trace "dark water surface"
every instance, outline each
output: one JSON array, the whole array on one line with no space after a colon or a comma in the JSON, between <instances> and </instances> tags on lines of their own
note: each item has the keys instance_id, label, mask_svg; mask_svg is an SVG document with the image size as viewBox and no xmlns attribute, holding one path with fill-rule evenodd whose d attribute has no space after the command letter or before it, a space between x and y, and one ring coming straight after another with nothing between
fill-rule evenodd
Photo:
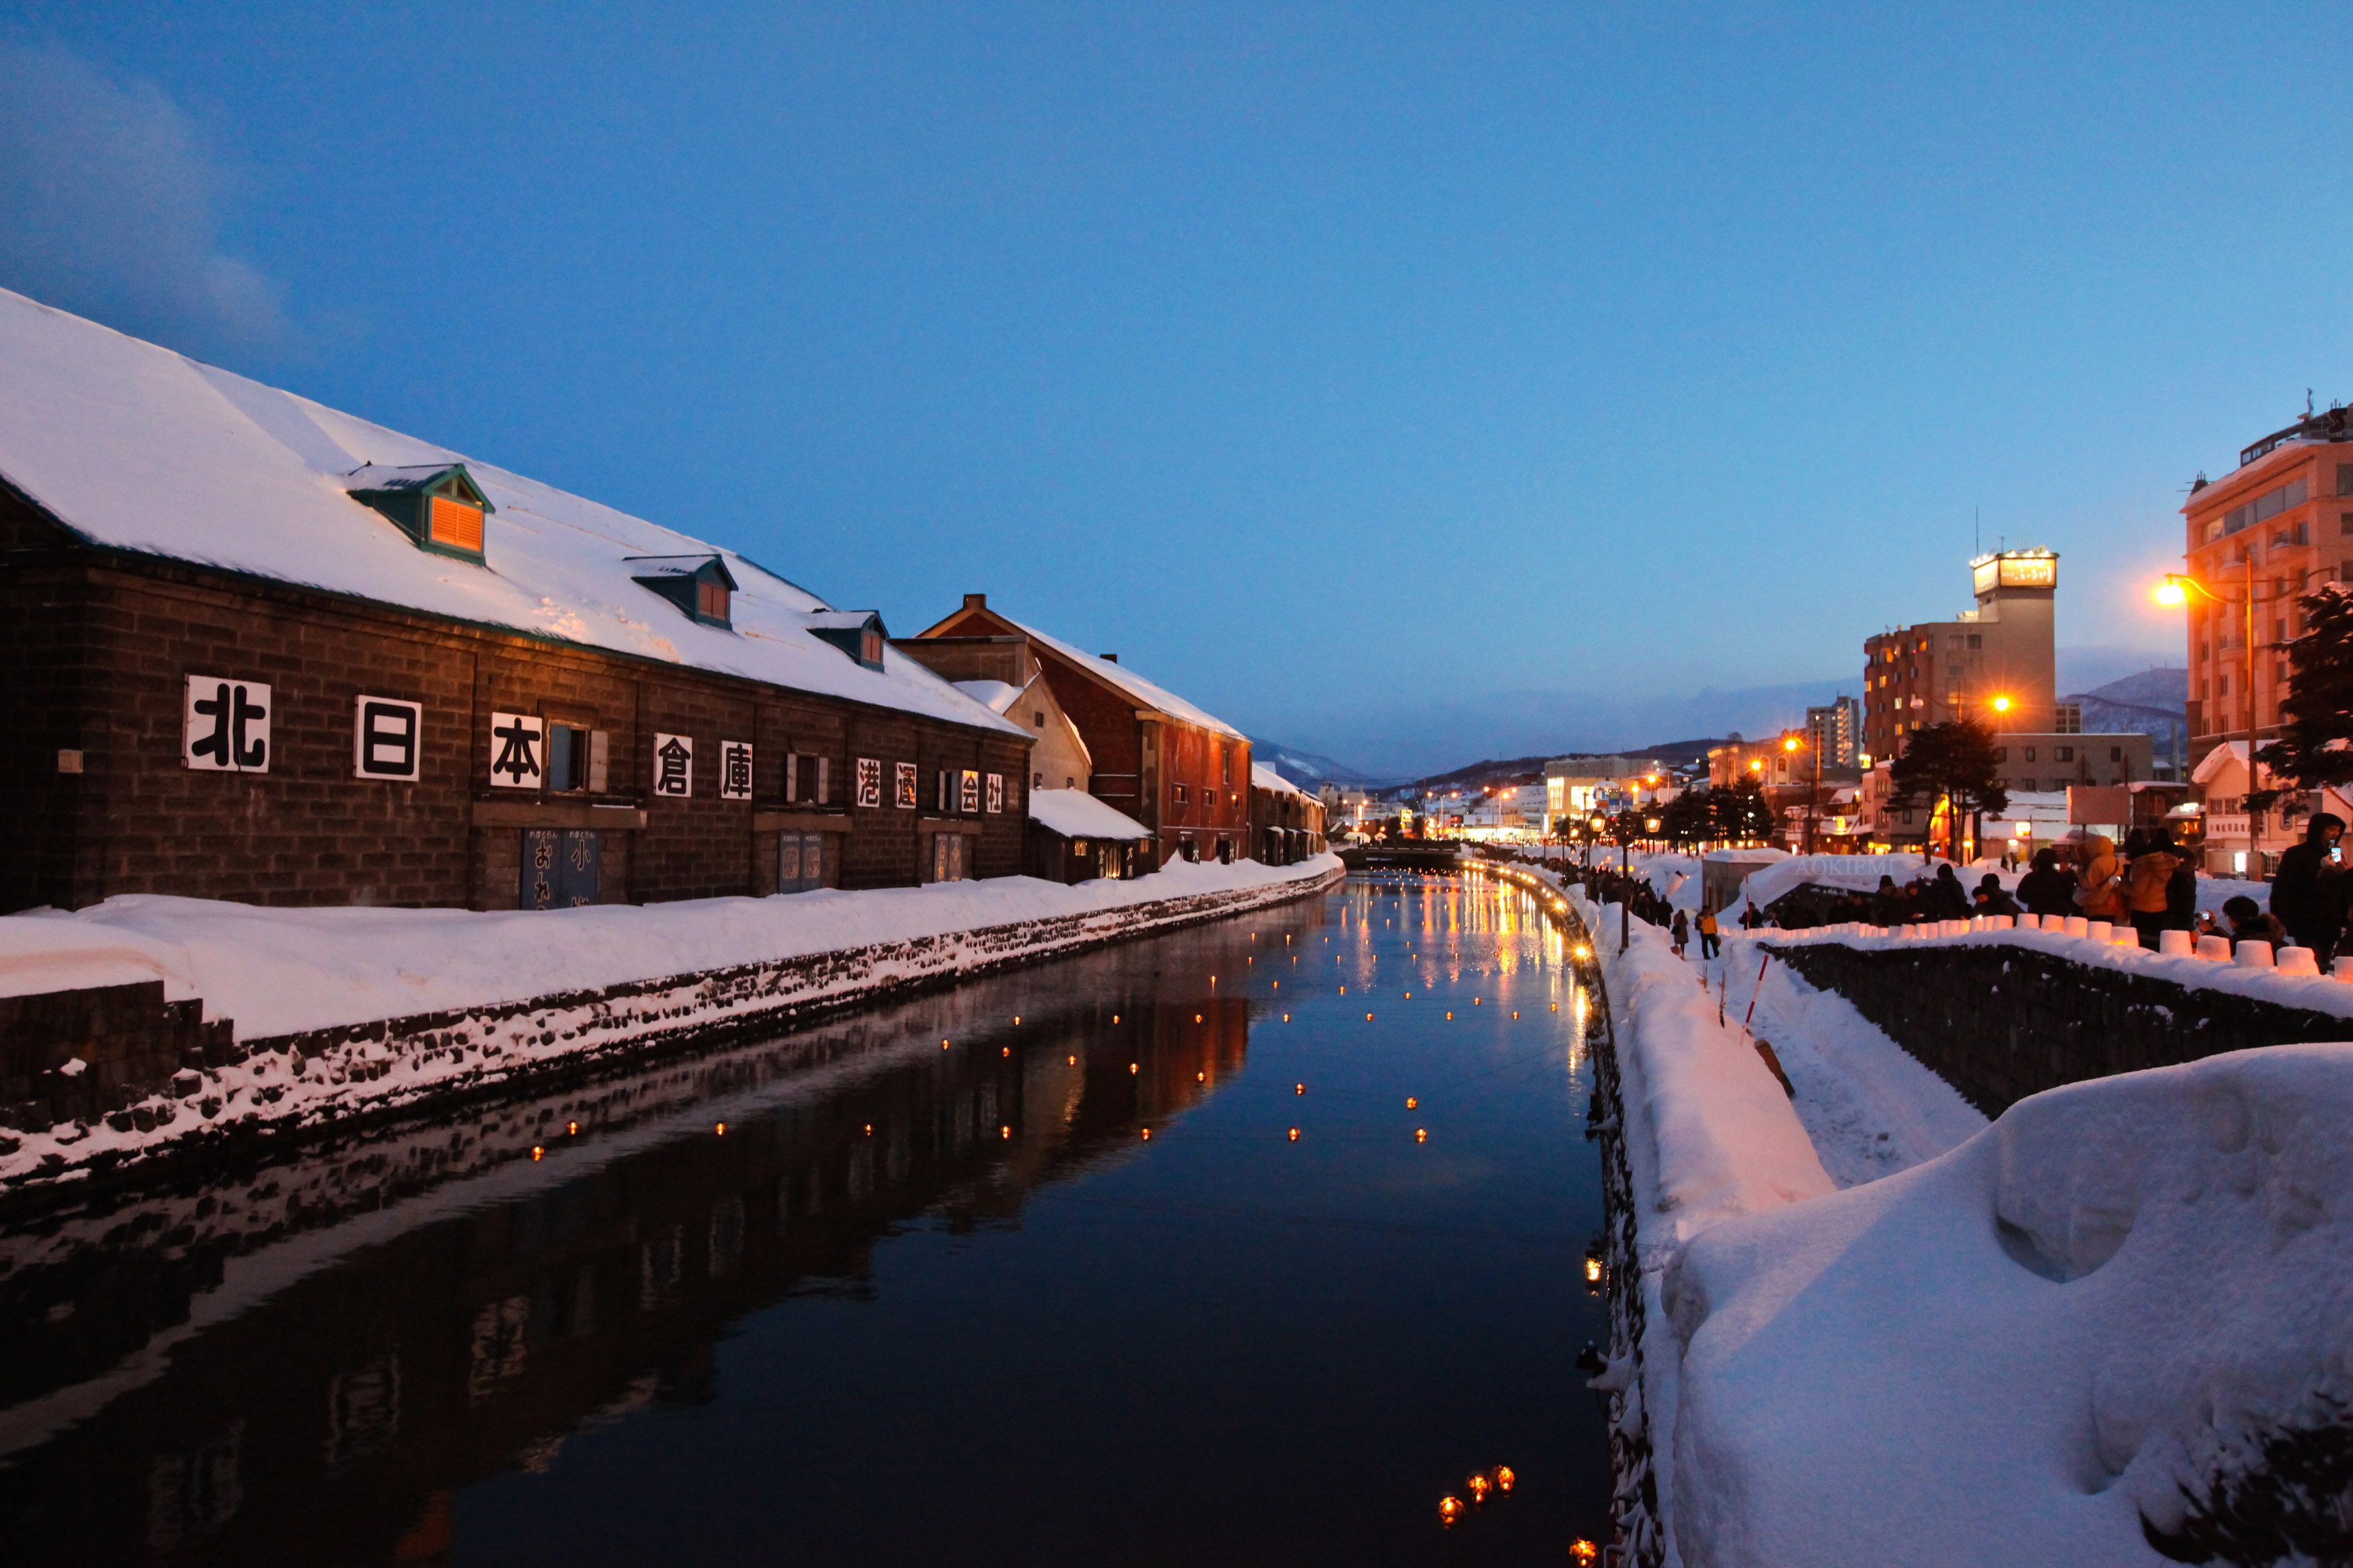
<instances>
[{"instance_id":1,"label":"dark water surface","mask_svg":"<svg viewBox=\"0 0 2353 1568\"><path fill-rule=\"evenodd\" d=\"M1483 881L1389 877L1354 880L1328 898L965 985L738 1049L666 1064L21 1226L0 1237L0 1533L9 1563L1098 1564L1565 1563L1575 1537L1605 1538L1609 1483L1601 1421L1571 1362L1605 1327L1582 1258L1600 1223L1598 1163L1581 1133L1588 1075L1564 944L1521 890ZM1438 1525L1438 1500L1499 1463L1519 1484L1451 1531Z\"/></svg>"}]
</instances>

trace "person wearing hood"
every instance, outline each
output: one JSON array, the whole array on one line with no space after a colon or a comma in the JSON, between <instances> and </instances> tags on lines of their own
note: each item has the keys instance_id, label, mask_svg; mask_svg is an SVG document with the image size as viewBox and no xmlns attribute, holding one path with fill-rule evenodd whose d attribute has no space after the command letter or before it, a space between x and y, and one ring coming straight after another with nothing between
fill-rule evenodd
<instances>
[{"instance_id":1,"label":"person wearing hood","mask_svg":"<svg viewBox=\"0 0 2353 1568\"><path fill-rule=\"evenodd\" d=\"M2270 894L2270 912L2286 927L2297 944L2313 949L2325 966L2334 954L2346 921L2345 885L2337 861L2337 843L2347 828L2344 820L2333 813L2320 812L2308 818L2305 838L2282 854Z\"/></svg>"},{"instance_id":2,"label":"person wearing hood","mask_svg":"<svg viewBox=\"0 0 2353 1568\"><path fill-rule=\"evenodd\" d=\"M1971 913L1970 899L1958 880L1952 864L1948 861L1938 865L1935 877L1927 890L1926 902L1929 918L1940 920L1965 919Z\"/></svg>"},{"instance_id":3,"label":"person wearing hood","mask_svg":"<svg viewBox=\"0 0 2353 1568\"><path fill-rule=\"evenodd\" d=\"M2087 833L2083 841L2083 863L2077 874L2076 905L2078 912L2088 919L2116 922L2126 913L2120 889L2122 868L2112 840L2103 835Z\"/></svg>"},{"instance_id":4,"label":"person wearing hood","mask_svg":"<svg viewBox=\"0 0 2353 1568\"><path fill-rule=\"evenodd\" d=\"M2070 915L2075 911L2073 879L2058 868L2056 850L2047 847L2037 849L2031 858L2031 868L2017 884L2016 895L2027 912L2040 917Z\"/></svg>"},{"instance_id":5,"label":"person wearing hood","mask_svg":"<svg viewBox=\"0 0 2353 1568\"><path fill-rule=\"evenodd\" d=\"M2122 891L2127 913L2143 948L2155 952L2159 945L2159 932L2175 925L2169 891L2176 870L2183 863L2168 835L2162 828L2151 832L2143 842L2142 852L2132 858L2126 870Z\"/></svg>"}]
</instances>

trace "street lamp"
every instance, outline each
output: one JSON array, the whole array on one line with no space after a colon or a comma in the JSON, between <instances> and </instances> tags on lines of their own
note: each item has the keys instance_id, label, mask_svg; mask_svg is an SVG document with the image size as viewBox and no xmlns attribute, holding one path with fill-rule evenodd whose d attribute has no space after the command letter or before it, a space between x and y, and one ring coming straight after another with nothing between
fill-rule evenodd
<instances>
[{"instance_id":1,"label":"street lamp","mask_svg":"<svg viewBox=\"0 0 2353 1568\"><path fill-rule=\"evenodd\" d=\"M2007 715L2012 705L2012 700L2008 695L1995 695L1990 701L1990 706L1998 715Z\"/></svg>"},{"instance_id":2,"label":"street lamp","mask_svg":"<svg viewBox=\"0 0 2353 1568\"><path fill-rule=\"evenodd\" d=\"M1820 792L1822 749L1817 737L1811 747L1813 757L1813 775L1807 805L1802 853L1809 855L1814 853L1814 824ZM1794 734L1784 738L1784 751L1793 753L1808 744Z\"/></svg>"},{"instance_id":3,"label":"street lamp","mask_svg":"<svg viewBox=\"0 0 2353 1568\"><path fill-rule=\"evenodd\" d=\"M2275 592L2268 602L2261 599L2257 590L2253 552L2251 546L2244 551L2246 574L2242 629L2248 743L2247 788L2251 795L2259 787L2255 754L2259 742L2259 710L2256 699L2256 609L2259 603L2276 603L2292 595L2285 586ZM2166 574L2154 592L2155 602L2166 607L2185 607L2193 592L2214 605L2228 607L2232 602L2188 574ZM2249 810L2249 850L2252 858L2257 841L2253 813ZM2305 580L2326 568L2308 569L2297 576L2295 592L2300 592Z\"/></svg>"}]
</instances>

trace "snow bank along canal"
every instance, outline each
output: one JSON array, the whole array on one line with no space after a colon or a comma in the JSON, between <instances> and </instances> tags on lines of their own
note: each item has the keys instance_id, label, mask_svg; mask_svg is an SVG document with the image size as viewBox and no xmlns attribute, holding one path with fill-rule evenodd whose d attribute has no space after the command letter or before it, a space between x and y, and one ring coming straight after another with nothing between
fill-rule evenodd
<instances>
[{"instance_id":1,"label":"snow bank along canal","mask_svg":"<svg viewBox=\"0 0 2353 1568\"><path fill-rule=\"evenodd\" d=\"M1356 878L1326 895L995 976L742 1045L280 1154L238 1171L92 1198L0 1236L0 1527L23 1563L1280 1563L1564 1562L1577 1539L1608 1540L1610 1486L1603 1422L1574 1362L1607 1329L1584 1262L1602 1222L1595 1147L1580 1135L1592 1069L1567 940L1526 889L1484 877ZM1503 1466L1515 1485L1476 1504L1466 1481ZM1445 1496L1467 1500L1463 1522L1440 1525Z\"/></svg>"},{"instance_id":2,"label":"snow bank along canal","mask_svg":"<svg viewBox=\"0 0 2353 1568\"><path fill-rule=\"evenodd\" d=\"M2061 932L1955 929L1895 938L1845 931L1727 935L1720 963L1678 959L1663 931L1634 921L1620 952L1620 911L1572 901L1599 935L1610 1025L1596 1031L1614 1210L1613 1338L1607 1373L1622 1472L1618 1511L1633 1563L1701 1565L2290 1563L2353 1563L2353 1080L2338 984L2116 949ZM2035 1072L2079 1079L2033 1092Z\"/></svg>"}]
</instances>

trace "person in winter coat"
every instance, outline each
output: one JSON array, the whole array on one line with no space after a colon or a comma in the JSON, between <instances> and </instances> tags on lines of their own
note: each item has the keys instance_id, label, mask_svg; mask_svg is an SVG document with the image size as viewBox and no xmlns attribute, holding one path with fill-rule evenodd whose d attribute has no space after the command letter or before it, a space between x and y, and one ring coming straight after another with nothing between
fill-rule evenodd
<instances>
[{"instance_id":1,"label":"person in winter coat","mask_svg":"<svg viewBox=\"0 0 2353 1568\"><path fill-rule=\"evenodd\" d=\"M2112 840L2101 834L2087 834L2084 840L2083 864L2077 874L2076 910L2088 919L2116 921L2125 914L2121 886L2122 868Z\"/></svg>"},{"instance_id":2,"label":"person in winter coat","mask_svg":"<svg viewBox=\"0 0 2353 1568\"><path fill-rule=\"evenodd\" d=\"M2002 886L1997 874L1988 873L1982 879L1973 899L1975 913L1987 916L2015 916L2021 912L2020 905Z\"/></svg>"},{"instance_id":3,"label":"person in winter coat","mask_svg":"<svg viewBox=\"0 0 2353 1568\"><path fill-rule=\"evenodd\" d=\"M1970 899L1959 882L1950 861L1939 865L1927 890L1926 912L1928 918L1936 920L1965 919L1970 912Z\"/></svg>"},{"instance_id":4,"label":"person in winter coat","mask_svg":"<svg viewBox=\"0 0 2353 1568\"><path fill-rule=\"evenodd\" d=\"M2056 852L2049 847L2038 849L2031 858L2031 868L2019 881L2015 894L2029 913L2040 916L2063 916L2075 912L2073 879L2058 868Z\"/></svg>"},{"instance_id":5,"label":"person in winter coat","mask_svg":"<svg viewBox=\"0 0 2353 1568\"><path fill-rule=\"evenodd\" d=\"M2221 910L2231 927L2228 931L2234 952L2241 942L2251 940L2268 942L2275 951L2285 944L2289 932L2277 918L2265 912L2250 896L2237 895L2225 901Z\"/></svg>"},{"instance_id":6,"label":"person in winter coat","mask_svg":"<svg viewBox=\"0 0 2353 1568\"><path fill-rule=\"evenodd\" d=\"M1717 918L1714 911L1704 910L1697 921L1703 960L1713 959L1720 954L1720 942Z\"/></svg>"},{"instance_id":7,"label":"person in winter coat","mask_svg":"<svg viewBox=\"0 0 2353 1568\"><path fill-rule=\"evenodd\" d=\"M2160 831L2145 838L2143 851L2129 862L2121 889L2128 916L2143 948L2153 951L2158 947L2158 933L2173 925L2169 891L2175 871L2183 864L2168 837Z\"/></svg>"},{"instance_id":8,"label":"person in winter coat","mask_svg":"<svg viewBox=\"0 0 2353 1568\"><path fill-rule=\"evenodd\" d=\"M2345 832L2346 823L2333 813L2321 812L2308 819L2305 838L2282 854L2270 894L2270 910L2295 938L2297 944L2312 948L2324 963L2334 955L2346 921L2345 884L2336 858L2337 843Z\"/></svg>"},{"instance_id":9,"label":"person in winter coat","mask_svg":"<svg viewBox=\"0 0 2353 1568\"><path fill-rule=\"evenodd\" d=\"M1687 913L1679 908L1674 913L1671 929L1673 952L1678 958L1684 955L1689 937L1689 922Z\"/></svg>"}]
</instances>

